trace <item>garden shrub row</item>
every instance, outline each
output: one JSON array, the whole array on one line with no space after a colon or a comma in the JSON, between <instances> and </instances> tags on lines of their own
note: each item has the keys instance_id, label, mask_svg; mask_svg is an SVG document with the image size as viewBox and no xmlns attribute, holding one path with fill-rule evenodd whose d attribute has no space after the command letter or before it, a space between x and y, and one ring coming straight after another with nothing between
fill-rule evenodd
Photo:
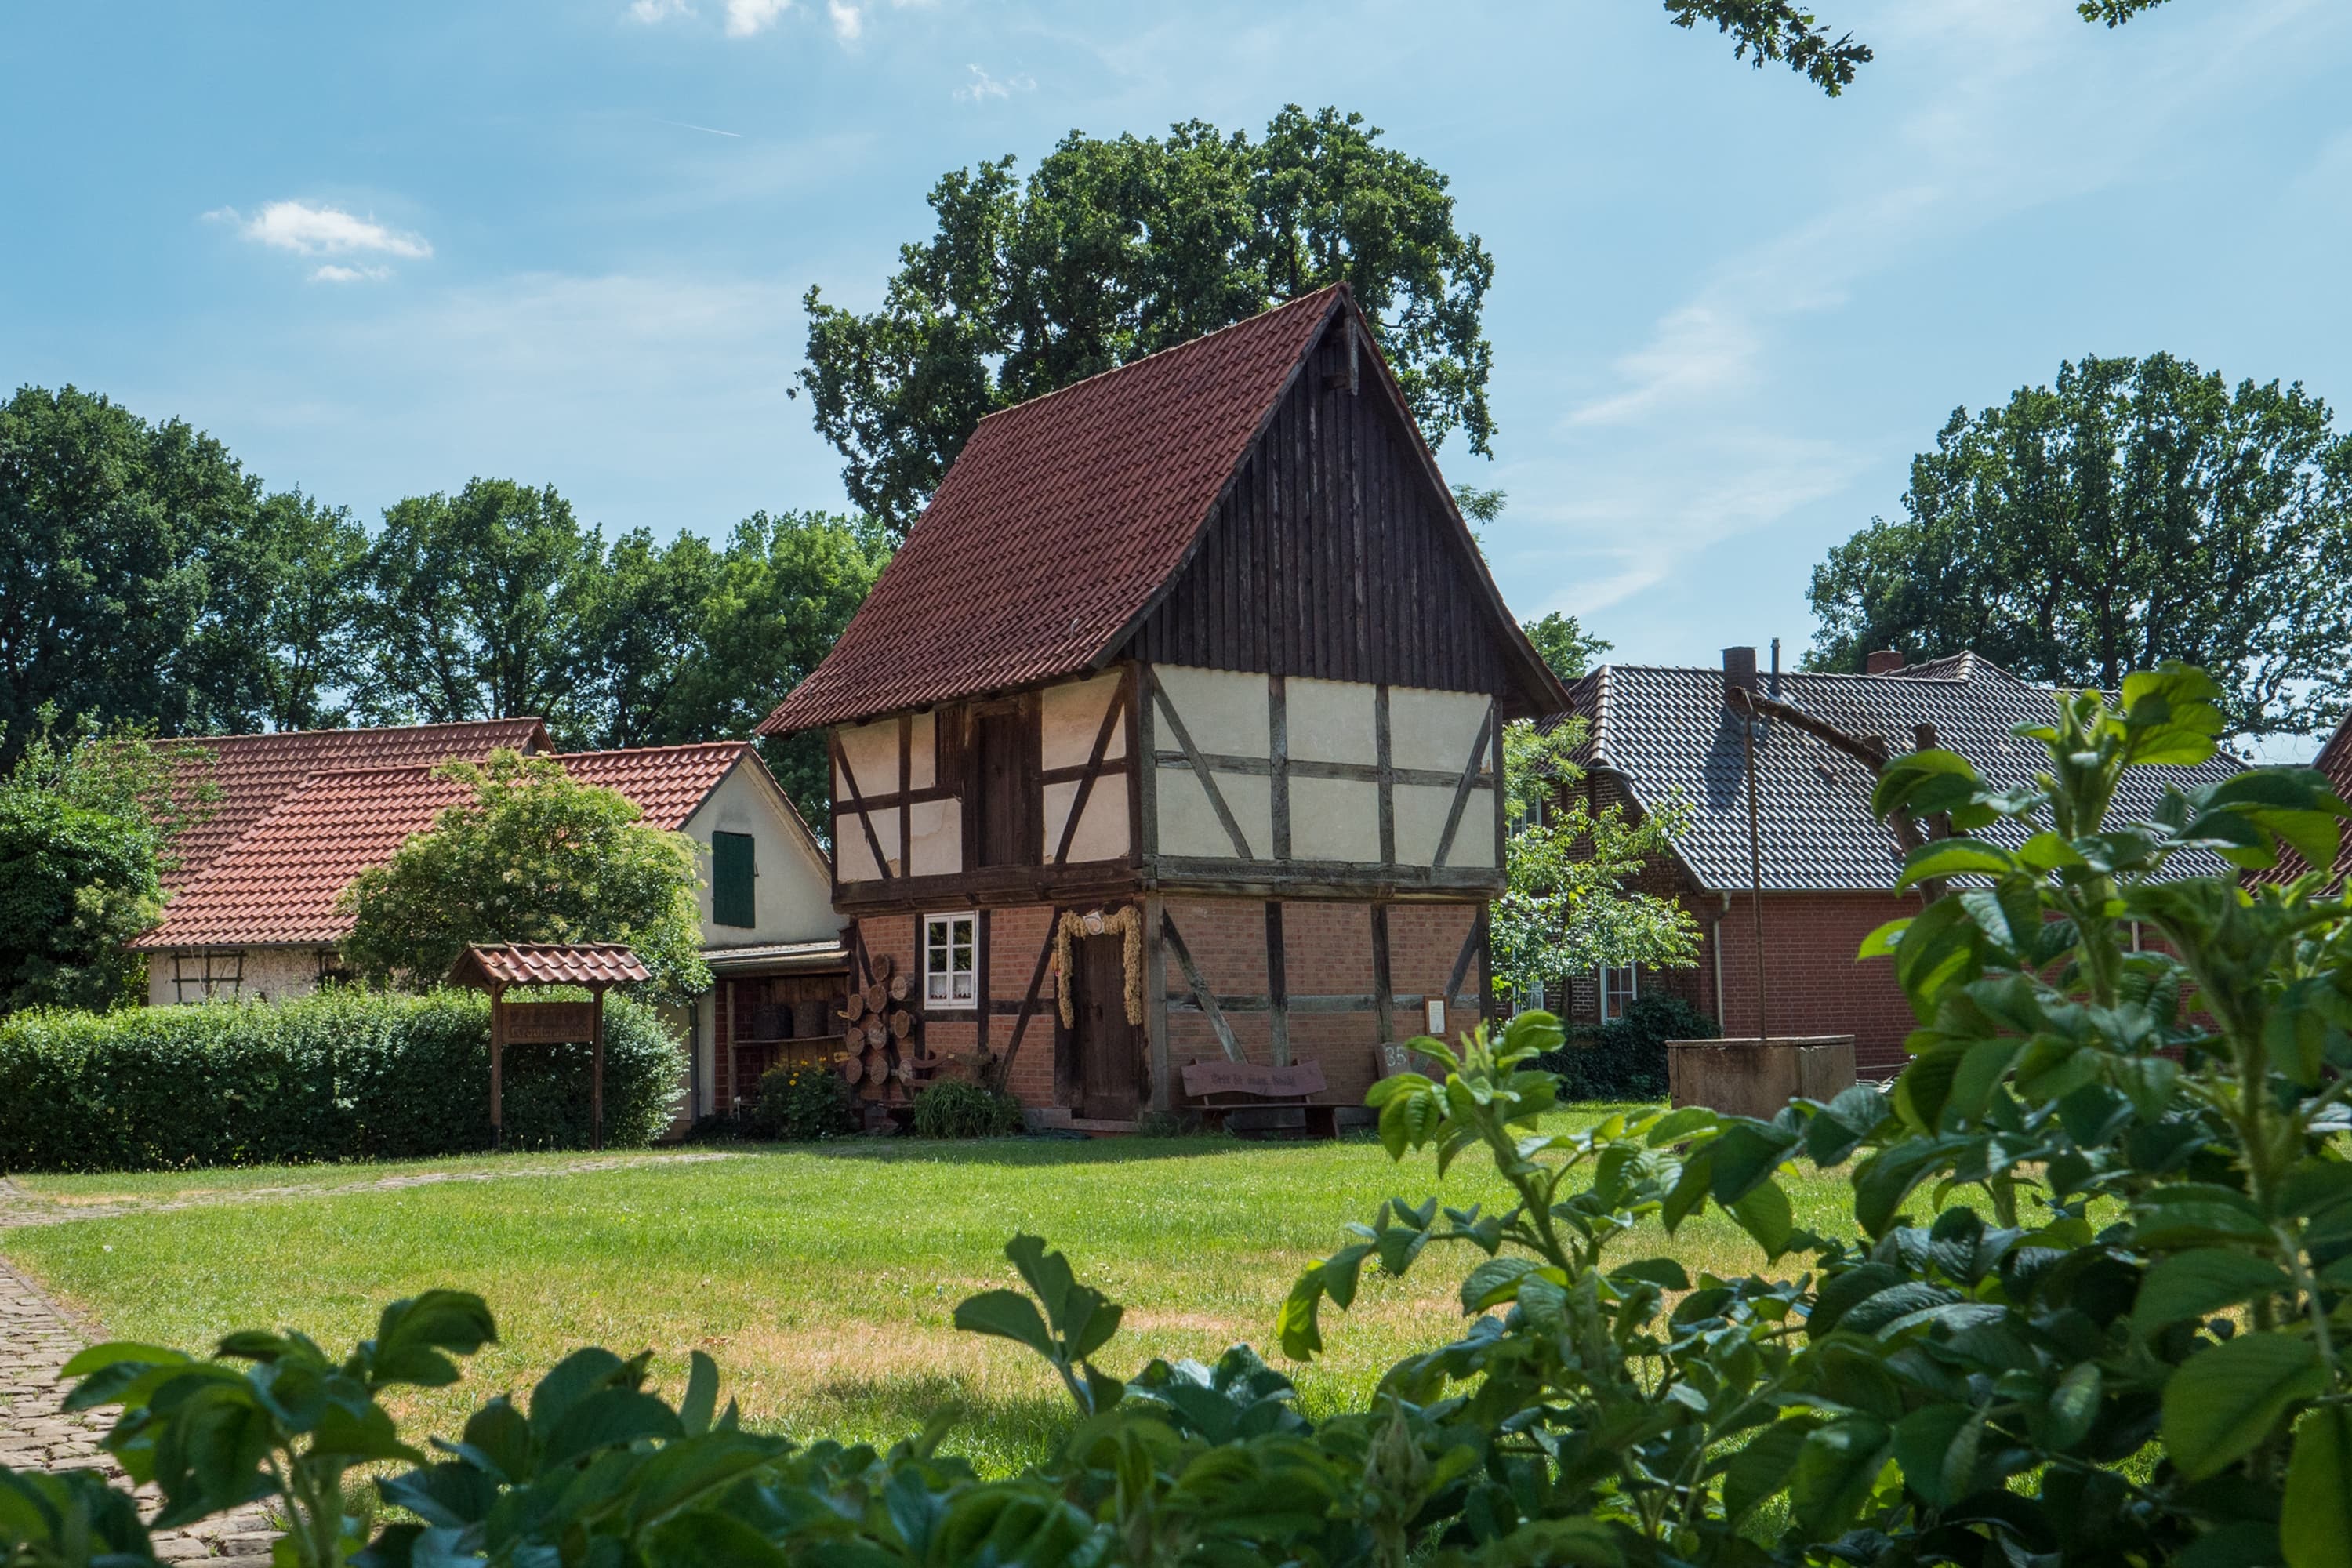
<instances>
[{"instance_id":1,"label":"garden shrub row","mask_svg":"<svg viewBox=\"0 0 2352 1568\"><path fill-rule=\"evenodd\" d=\"M103 1015L44 1009L0 1019L0 1171L108 1171L432 1156L488 1149L488 1001L481 994L453 990L410 996L338 987L276 1005L226 1004L126 1009ZM618 1147L646 1144L669 1122L684 1063L681 1051L650 1006L607 998L604 1141ZM509 1047L505 1057L503 1107L507 1145L527 1149L585 1145L590 1137L591 1049L585 1045Z\"/></svg>"}]
</instances>

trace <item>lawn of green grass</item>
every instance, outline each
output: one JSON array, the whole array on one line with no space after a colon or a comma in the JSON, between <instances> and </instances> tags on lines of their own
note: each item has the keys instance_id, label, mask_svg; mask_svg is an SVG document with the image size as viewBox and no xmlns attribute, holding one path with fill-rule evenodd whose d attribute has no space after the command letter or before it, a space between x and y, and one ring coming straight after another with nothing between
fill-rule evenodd
<instances>
[{"instance_id":1,"label":"lawn of green grass","mask_svg":"<svg viewBox=\"0 0 2352 1568\"><path fill-rule=\"evenodd\" d=\"M640 1155L610 1169L575 1171L587 1156L519 1155L429 1163L131 1176L14 1177L35 1203L199 1200L194 1206L0 1231L0 1253L116 1335L202 1351L231 1328L297 1326L333 1346L368 1332L383 1302L436 1285L478 1290L490 1301L502 1332L457 1387L415 1396L404 1408L420 1430L452 1436L464 1411L498 1391L519 1392L564 1352L583 1343L656 1352L656 1372L674 1390L693 1348L710 1352L751 1422L798 1435L895 1440L950 1404L966 1413L951 1446L994 1469L1034 1458L1066 1418L1062 1394L1028 1351L953 1331L949 1313L962 1296L1013 1280L1000 1248L1016 1230L1040 1233L1128 1310L1119 1336L1097 1358L1111 1372L1131 1372L1154 1354L1206 1358L1247 1340L1296 1375L1310 1410L1360 1402L1391 1362L1457 1331L1456 1285L1475 1256L1430 1255L1402 1281L1368 1276L1353 1311L1327 1321L1328 1355L1311 1367L1291 1367L1272 1352L1274 1314L1295 1277L1389 1194L1491 1203L1505 1191L1490 1171L1465 1158L1440 1187L1426 1157L1394 1167L1377 1144L1126 1139L1087 1142L862 1142L698 1161ZM1644 1250L1671 1251L1695 1271L1746 1272L1762 1262L1745 1235L1713 1215ZM1847 1231L1843 1182L1810 1175L1791 1184L1800 1226ZM495 1173L497 1178L355 1191L371 1177L436 1171Z\"/></svg>"}]
</instances>

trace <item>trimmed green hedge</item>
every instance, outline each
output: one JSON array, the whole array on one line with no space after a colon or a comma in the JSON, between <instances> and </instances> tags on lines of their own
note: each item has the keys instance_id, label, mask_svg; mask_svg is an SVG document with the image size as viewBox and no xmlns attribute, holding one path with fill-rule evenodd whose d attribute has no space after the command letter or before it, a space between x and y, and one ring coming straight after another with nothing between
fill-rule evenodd
<instances>
[{"instance_id":1,"label":"trimmed green hedge","mask_svg":"<svg viewBox=\"0 0 2352 1568\"><path fill-rule=\"evenodd\" d=\"M488 1000L478 993L447 990L410 997L341 987L275 1005L224 1004L127 1009L106 1014L39 1010L0 1020L0 1171L101 1171L433 1156L488 1148ZM669 1124L685 1061L677 1043L651 1008L614 997L606 1007L605 1132L608 1146L644 1146ZM590 1047L570 1045L510 1047L505 1057L504 1118L509 1147L583 1147L589 1140Z\"/></svg>"}]
</instances>

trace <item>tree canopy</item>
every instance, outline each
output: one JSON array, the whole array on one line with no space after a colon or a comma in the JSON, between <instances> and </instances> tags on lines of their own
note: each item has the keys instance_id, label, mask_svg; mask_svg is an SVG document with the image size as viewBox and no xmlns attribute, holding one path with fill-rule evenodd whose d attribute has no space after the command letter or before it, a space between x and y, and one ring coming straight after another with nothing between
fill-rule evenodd
<instances>
[{"instance_id":1,"label":"tree canopy","mask_svg":"<svg viewBox=\"0 0 2352 1568\"><path fill-rule=\"evenodd\" d=\"M656 993L678 999L708 989L711 976L699 955L698 848L688 836L649 826L638 807L614 790L573 780L556 761L500 750L484 765L452 761L436 771L468 786L472 798L441 812L432 830L411 838L386 862L361 872L339 902L355 920L341 952L355 972L372 980L421 989L437 983L469 943L626 942L653 973Z\"/></svg>"},{"instance_id":2,"label":"tree canopy","mask_svg":"<svg viewBox=\"0 0 2352 1568\"><path fill-rule=\"evenodd\" d=\"M1860 670L1870 649L1891 647L1916 657L1972 650L2030 679L2115 689L2126 671L2173 659L2208 668L2225 687L2232 723L2246 733L2301 732L2332 721L2345 708L2352 646L2352 441L2333 430L2328 407L2296 385L2226 382L2178 357L2159 354L2063 363L2054 386L2021 388L2001 407L1953 413L1932 451L1915 457L1902 519L1875 519L1814 569L1810 597L1821 622L1809 659L1815 668Z\"/></svg>"},{"instance_id":3,"label":"tree canopy","mask_svg":"<svg viewBox=\"0 0 2352 1568\"><path fill-rule=\"evenodd\" d=\"M1556 610L1537 620L1522 623L1522 628L1545 661L1563 682L1574 681L1588 673L1597 657L1607 652L1614 646L1608 640L1584 631L1576 616Z\"/></svg>"},{"instance_id":4,"label":"tree canopy","mask_svg":"<svg viewBox=\"0 0 2352 1568\"><path fill-rule=\"evenodd\" d=\"M1604 966L1688 967L1697 961L1697 927L1677 902L1632 887L1653 858L1668 853L1682 819L1670 810L1631 821L1617 805L1595 813L1574 787L1583 777L1573 753L1590 731L1585 720L1574 717L1544 729L1524 721L1505 729L1506 782L1514 827L1506 846L1506 890L1490 910L1496 985L1507 995L1560 984Z\"/></svg>"},{"instance_id":5,"label":"tree canopy","mask_svg":"<svg viewBox=\"0 0 2352 1568\"><path fill-rule=\"evenodd\" d=\"M1749 59L1759 71L1769 63L1784 63L1834 99L1853 82L1860 67L1874 60L1874 50L1847 32L1835 38L1811 10L1793 0L1664 0L1664 7L1675 26L1689 30L1706 21L1733 40L1735 58ZM2101 23L2113 29L2165 0L2076 0L2076 12L2085 22Z\"/></svg>"},{"instance_id":6,"label":"tree canopy","mask_svg":"<svg viewBox=\"0 0 2352 1568\"><path fill-rule=\"evenodd\" d=\"M163 902L160 878L177 864L173 845L184 829L209 814L219 794L202 767L187 768L185 749L156 743L146 729L119 724L100 732L86 721L61 732L45 709L0 784L0 1014L41 1005L100 1009L137 1001L144 993L144 965L124 944L158 922Z\"/></svg>"},{"instance_id":7,"label":"tree canopy","mask_svg":"<svg viewBox=\"0 0 2352 1568\"><path fill-rule=\"evenodd\" d=\"M279 558L254 543L265 504L260 487L218 442L176 419L153 426L108 400L68 386L56 392L26 386L0 407L0 760L13 759L30 736L45 706L68 715L157 721L166 731L251 730L270 717L268 694L282 661L300 656L278 640L289 629L257 613L275 598Z\"/></svg>"},{"instance_id":8,"label":"tree canopy","mask_svg":"<svg viewBox=\"0 0 2352 1568\"><path fill-rule=\"evenodd\" d=\"M1196 121L1173 125L1165 138L1066 136L1024 181L1011 156L945 174L929 196L938 225L929 239L904 246L879 310L861 315L808 291L807 388L817 430L845 456L844 482L854 503L903 533L982 416L1257 314L1280 301L1344 279L1371 320L1416 416L1433 443L1460 428L1473 451L1486 454L1495 428L1486 396L1492 349L1482 335L1481 312L1494 264L1476 237L1458 230L1445 175L1390 145L1359 114L1285 107L1258 140Z\"/></svg>"}]
</instances>

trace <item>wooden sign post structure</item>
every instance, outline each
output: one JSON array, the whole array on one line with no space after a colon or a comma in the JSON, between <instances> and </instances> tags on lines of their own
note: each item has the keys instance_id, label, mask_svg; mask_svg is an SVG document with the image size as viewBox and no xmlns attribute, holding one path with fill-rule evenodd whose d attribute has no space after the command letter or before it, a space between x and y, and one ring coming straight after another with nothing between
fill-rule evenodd
<instances>
[{"instance_id":1,"label":"wooden sign post structure","mask_svg":"<svg viewBox=\"0 0 2352 1568\"><path fill-rule=\"evenodd\" d=\"M648 981L651 973L625 943L509 943L469 945L452 967L449 982L488 991L491 1000L489 1109L494 1147L503 1145L503 1056L509 1045L583 1042L592 1045L591 1148L602 1150L604 993L614 984ZM506 1000L506 992L518 986L584 986L591 994L592 1001Z\"/></svg>"}]
</instances>

